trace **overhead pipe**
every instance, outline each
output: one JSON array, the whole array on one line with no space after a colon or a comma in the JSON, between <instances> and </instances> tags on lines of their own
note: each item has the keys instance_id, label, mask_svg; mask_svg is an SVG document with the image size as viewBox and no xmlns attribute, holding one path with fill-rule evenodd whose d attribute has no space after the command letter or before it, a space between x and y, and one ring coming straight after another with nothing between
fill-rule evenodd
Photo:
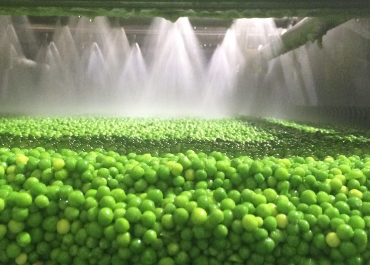
<instances>
[{"instance_id":1,"label":"overhead pipe","mask_svg":"<svg viewBox=\"0 0 370 265\"><path fill-rule=\"evenodd\" d=\"M262 60L270 60L275 58L288 52L298 48L308 42L313 42L317 41L318 45L322 47L322 38L329 30L334 28L342 24L348 20L348 18L330 17L329 18L307 17L302 20L275 40L261 48L258 53L258 57L259 55Z\"/></svg>"}]
</instances>

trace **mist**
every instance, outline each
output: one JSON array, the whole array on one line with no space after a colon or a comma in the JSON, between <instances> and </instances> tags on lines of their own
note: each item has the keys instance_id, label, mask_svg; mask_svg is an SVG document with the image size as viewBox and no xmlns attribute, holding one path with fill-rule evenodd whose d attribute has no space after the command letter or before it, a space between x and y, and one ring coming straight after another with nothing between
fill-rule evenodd
<instances>
[{"instance_id":1,"label":"mist","mask_svg":"<svg viewBox=\"0 0 370 265\"><path fill-rule=\"evenodd\" d=\"M279 43L279 38L287 29L278 28L272 19L236 19L218 38L209 56L205 49L207 44L202 43L188 18L180 18L174 23L161 18L154 19L141 43L128 39L125 27L112 26L104 16L93 19L72 17L67 24L57 23L51 35L42 38L26 17L18 17L15 25L13 17L1 16L0 21L0 107L1 113L54 116L98 115L136 117L194 117L211 118L234 117L244 115L298 119L309 119L308 108L368 107L370 102L370 84L369 19L351 20L331 30L323 37L322 47L317 42L309 43L273 59L267 59L259 55L259 51L271 43Z\"/></svg>"}]
</instances>

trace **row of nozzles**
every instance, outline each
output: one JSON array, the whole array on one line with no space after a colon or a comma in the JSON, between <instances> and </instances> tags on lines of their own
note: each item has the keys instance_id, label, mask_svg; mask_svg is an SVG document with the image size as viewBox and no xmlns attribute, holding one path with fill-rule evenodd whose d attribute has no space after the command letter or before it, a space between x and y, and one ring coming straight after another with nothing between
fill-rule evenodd
<instances>
[{"instance_id":1,"label":"row of nozzles","mask_svg":"<svg viewBox=\"0 0 370 265\"><path fill-rule=\"evenodd\" d=\"M23 54L24 47L18 37L27 39L27 36L19 36L19 31L24 33L30 29L26 27L23 31L15 30L11 22L1 28L8 32L0 41L2 46L6 45L14 52L10 53L5 52L4 56L12 54L9 67L2 67L11 71L6 72L8 84L2 84L2 100L17 107L20 103L19 95L41 106L53 102L57 105L63 96L63 105L68 104L78 108L81 101L91 106L98 104L106 106L106 108L152 110L157 108L161 112L177 112L184 115L201 112L224 113L244 111L246 101L251 100L245 93L252 95L254 90L258 88L258 77L253 71L248 74L248 55L246 47L263 45L279 32L272 19L254 19L236 20L231 28L227 30L222 42L215 50L210 60L206 60L193 27L187 18L181 18L174 23L161 19L155 19L149 29L159 33L155 35L148 35L142 46L129 42L124 28L110 27L105 18L98 18L92 21L80 17L73 25L57 26L51 42L47 42L38 47L33 61L29 61ZM93 28L101 34L92 34L83 30L70 31L70 27L85 29ZM256 31L260 32L260 39L250 38ZM40 102L39 94L49 100ZM25 68L27 61L29 67Z\"/></svg>"}]
</instances>

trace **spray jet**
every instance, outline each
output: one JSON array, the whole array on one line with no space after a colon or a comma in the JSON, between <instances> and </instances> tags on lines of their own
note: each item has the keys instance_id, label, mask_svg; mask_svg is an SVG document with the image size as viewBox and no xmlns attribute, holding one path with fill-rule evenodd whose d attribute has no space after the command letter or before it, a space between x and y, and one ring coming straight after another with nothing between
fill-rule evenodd
<instances>
[{"instance_id":1,"label":"spray jet","mask_svg":"<svg viewBox=\"0 0 370 265\"><path fill-rule=\"evenodd\" d=\"M16 44L15 45L11 43L10 38L3 38L3 40L0 39L0 100L4 100L8 94L9 86L9 71L17 69L40 72L41 71L49 71L50 67L46 64L38 63L25 57L22 52Z\"/></svg>"},{"instance_id":2,"label":"spray jet","mask_svg":"<svg viewBox=\"0 0 370 265\"><path fill-rule=\"evenodd\" d=\"M48 70L49 66L45 64L41 64L27 58L23 54L21 46L19 42L18 37L15 31L13 25L9 24L4 35L2 39L0 37L0 69L7 70L18 68L25 69L44 70Z\"/></svg>"},{"instance_id":3,"label":"spray jet","mask_svg":"<svg viewBox=\"0 0 370 265\"><path fill-rule=\"evenodd\" d=\"M0 69L3 69L8 70L17 68L35 70L49 70L49 65L41 63L36 62L32 60L28 59L24 56L23 55L19 55L13 45L10 44L8 47L1 47L0 45Z\"/></svg>"}]
</instances>

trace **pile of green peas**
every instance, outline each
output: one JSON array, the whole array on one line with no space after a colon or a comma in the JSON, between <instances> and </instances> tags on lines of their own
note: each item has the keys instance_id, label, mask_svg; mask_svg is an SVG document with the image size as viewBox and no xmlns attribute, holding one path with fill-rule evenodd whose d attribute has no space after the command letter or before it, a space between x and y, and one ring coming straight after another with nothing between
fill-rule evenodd
<instances>
[{"instance_id":1,"label":"pile of green peas","mask_svg":"<svg viewBox=\"0 0 370 265\"><path fill-rule=\"evenodd\" d=\"M216 151L207 154L190 150L183 153L169 153L158 156L130 153L125 155L112 151L98 150L87 152L64 149L60 152L40 147L34 149L0 148L0 264L33 264L37 265L66 264L145 264L171 265L176 264L328 264L370 264L370 245L367 240L370 224L370 156L348 156L340 155L319 160L313 157L276 158L271 156L256 160L246 156L231 158L224 154Z\"/></svg>"}]
</instances>

